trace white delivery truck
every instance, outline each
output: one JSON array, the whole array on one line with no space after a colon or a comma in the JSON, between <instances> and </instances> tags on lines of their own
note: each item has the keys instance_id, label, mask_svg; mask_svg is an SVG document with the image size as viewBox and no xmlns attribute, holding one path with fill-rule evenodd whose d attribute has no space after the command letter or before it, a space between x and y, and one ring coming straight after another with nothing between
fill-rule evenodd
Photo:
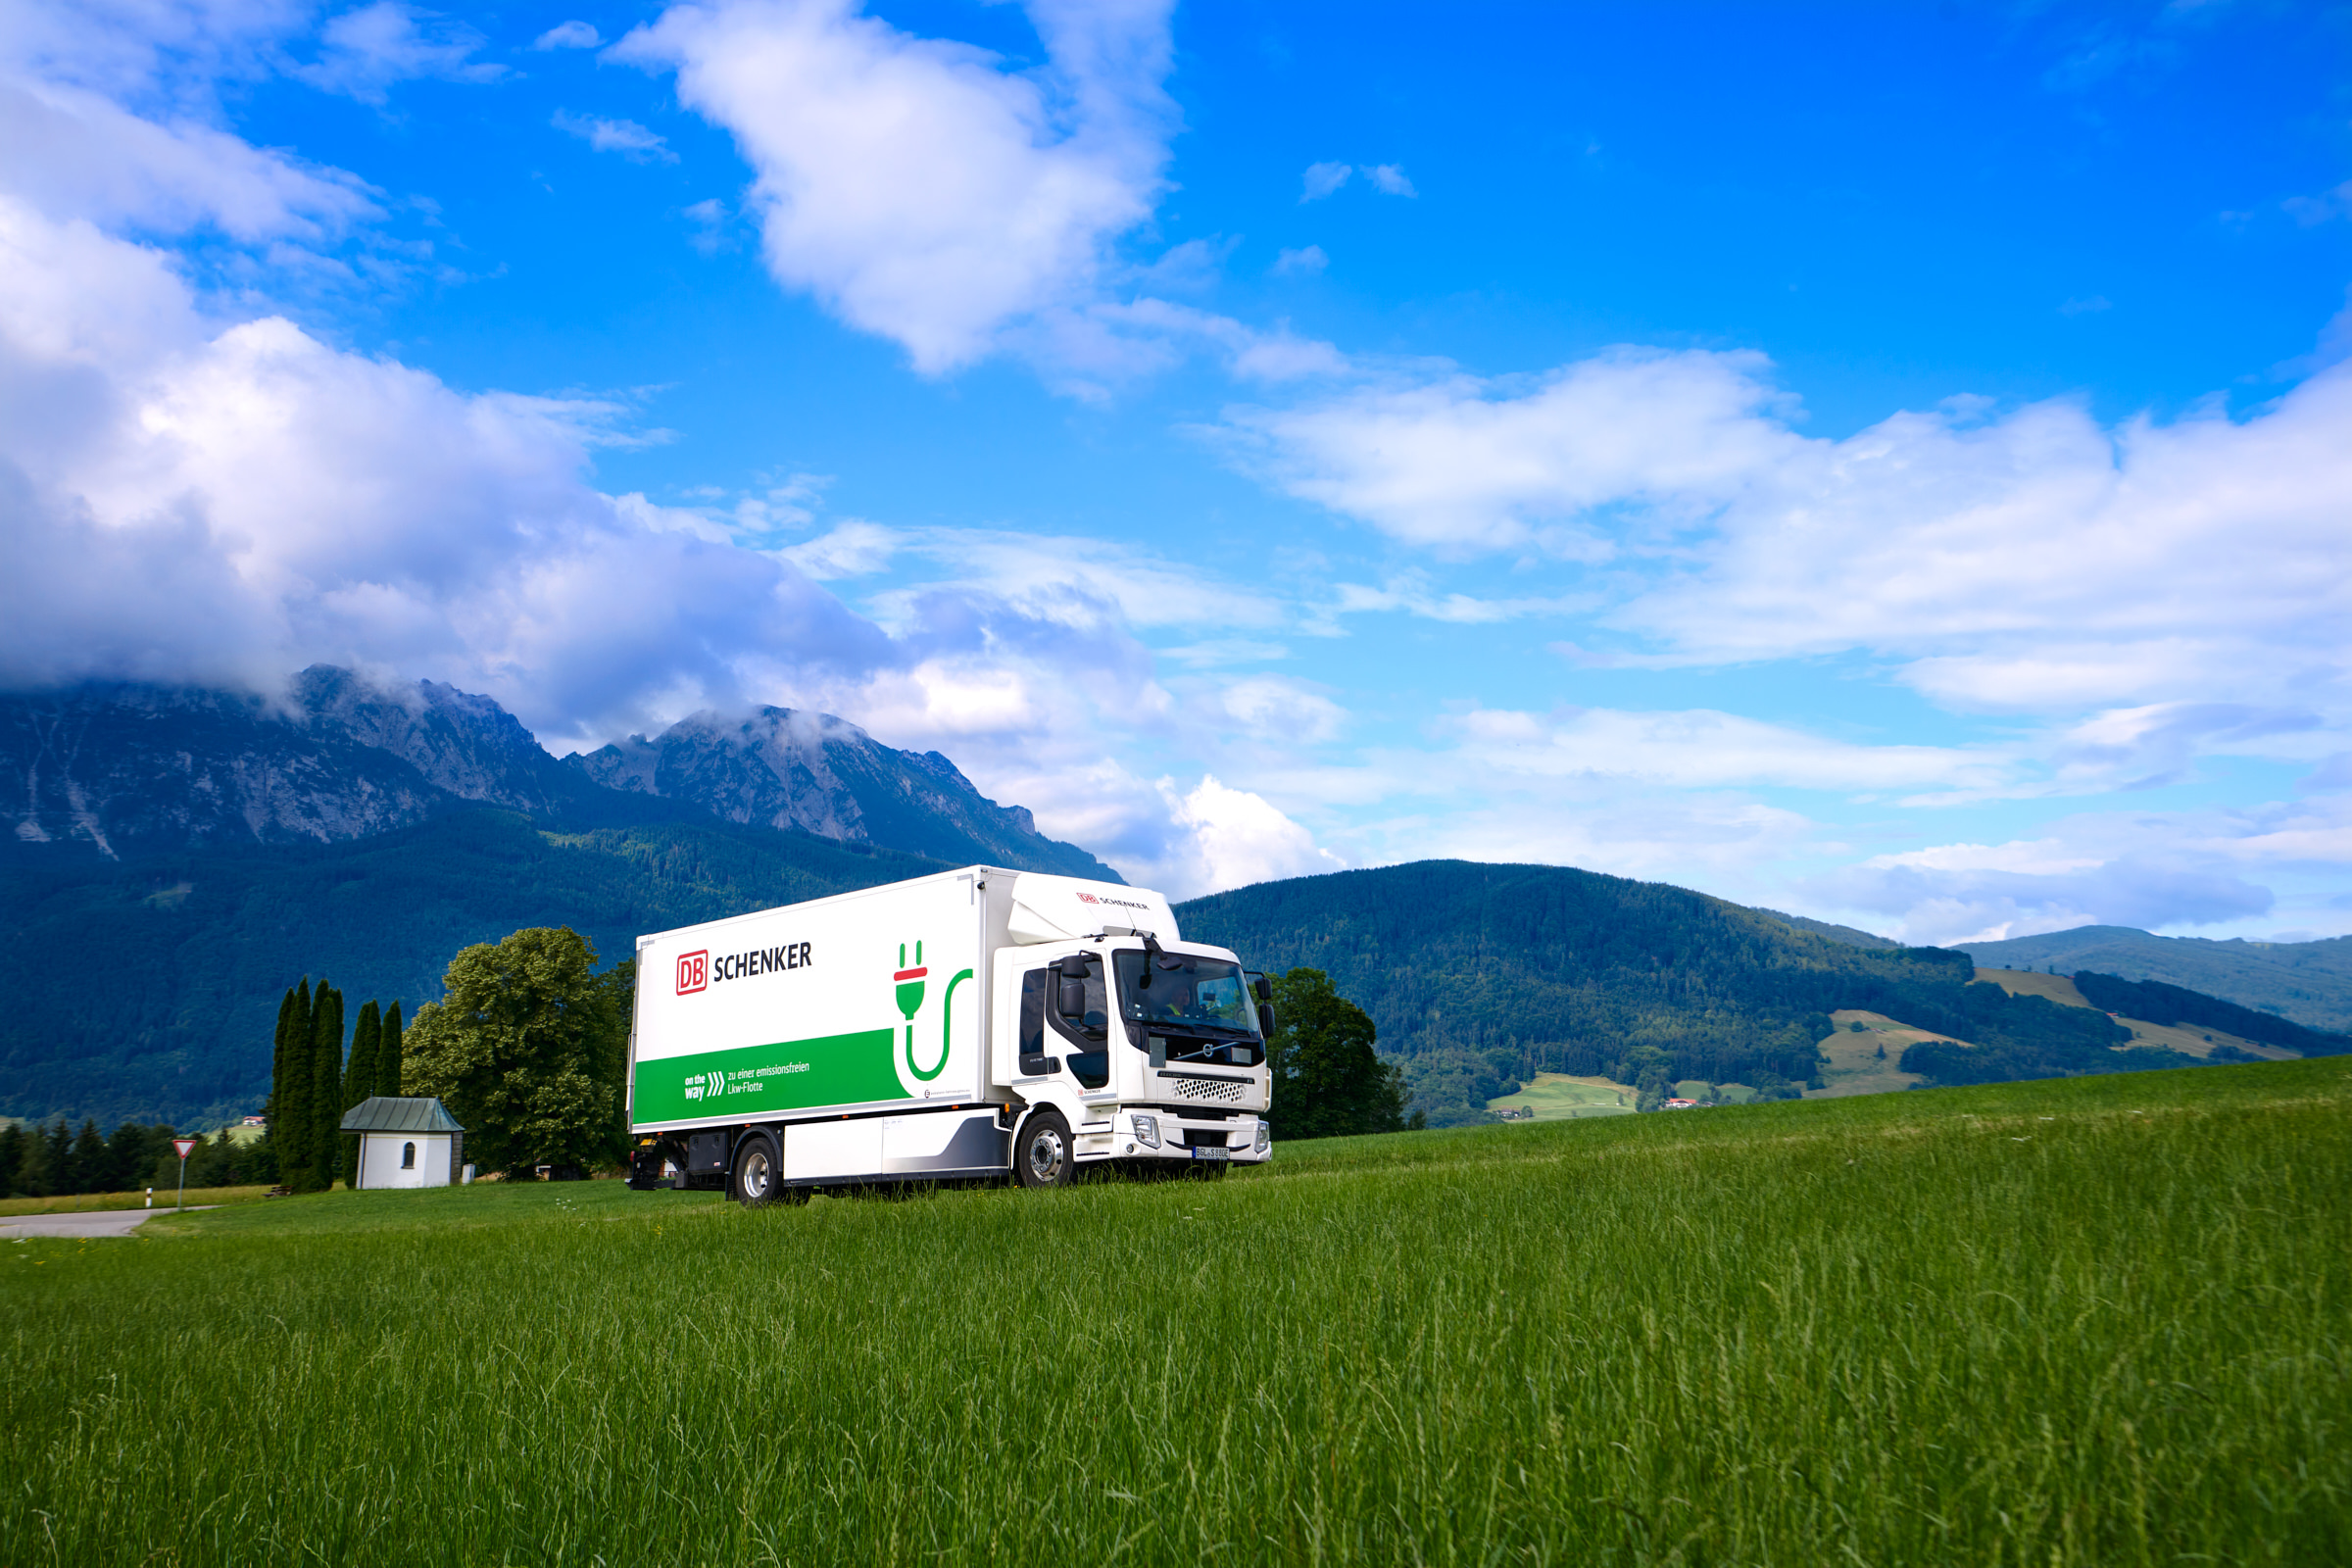
<instances>
[{"instance_id":1,"label":"white delivery truck","mask_svg":"<svg viewBox=\"0 0 2352 1568\"><path fill-rule=\"evenodd\" d=\"M1006 1176L1028 1186L1056 1186L1099 1161L1220 1175L1229 1163L1269 1158L1268 985L1226 950L1183 942L1167 900L1148 889L977 865L640 938L628 1081L634 1187L723 1188L735 1200L759 1204L822 1186Z\"/></svg>"}]
</instances>

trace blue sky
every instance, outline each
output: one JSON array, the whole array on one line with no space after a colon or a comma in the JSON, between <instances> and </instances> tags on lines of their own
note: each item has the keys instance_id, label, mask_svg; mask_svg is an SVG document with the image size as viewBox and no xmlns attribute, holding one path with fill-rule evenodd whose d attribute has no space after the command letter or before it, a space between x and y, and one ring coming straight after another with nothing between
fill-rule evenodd
<instances>
[{"instance_id":1,"label":"blue sky","mask_svg":"<svg viewBox=\"0 0 2352 1568\"><path fill-rule=\"evenodd\" d=\"M895 745L944 750L993 795L1178 896L1277 875L1443 855L1576 863L1939 942L2106 922L2223 937L2352 932L2352 708L2343 660L2352 591L2352 10L2291 5L1447 8L773 3L453 10L221 2L11 7L0 30L0 671L16 686L106 676L270 683L318 658L491 692L559 751L758 701L838 711Z\"/></svg>"}]
</instances>

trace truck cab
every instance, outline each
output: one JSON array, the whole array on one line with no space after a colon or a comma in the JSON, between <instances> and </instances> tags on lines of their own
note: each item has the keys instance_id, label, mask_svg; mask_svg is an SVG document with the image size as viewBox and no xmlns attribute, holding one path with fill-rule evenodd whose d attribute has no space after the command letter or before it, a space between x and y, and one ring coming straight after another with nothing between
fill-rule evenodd
<instances>
[{"instance_id":1,"label":"truck cab","mask_svg":"<svg viewBox=\"0 0 2352 1568\"><path fill-rule=\"evenodd\" d=\"M1266 1034L1273 1026L1266 983L1225 949L1187 943L1160 943L1153 932L1105 931L1087 939L1004 948L995 955L992 1081L1020 1109L1012 1154L1016 1177L1050 1184L1057 1159L1077 1166L1107 1160L1151 1170L1182 1166L1214 1175L1231 1162L1262 1162L1271 1152Z\"/></svg>"}]
</instances>

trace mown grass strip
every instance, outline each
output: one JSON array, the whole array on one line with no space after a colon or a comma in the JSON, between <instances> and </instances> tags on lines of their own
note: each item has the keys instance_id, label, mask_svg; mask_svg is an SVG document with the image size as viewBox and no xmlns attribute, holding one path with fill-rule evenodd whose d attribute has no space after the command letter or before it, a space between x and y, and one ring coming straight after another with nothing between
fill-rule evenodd
<instances>
[{"instance_id":1,"label":"mown grass strip","mask_svg":"<svg viewBox=\"0 0 2352 1568\"><path fill-rule=\"evenodd\" d=\"M150 1223L141 1241L0 1247L9 1327L0 1365L0 1557L8 1561L810 1563L1250 1560L1309 1563L2320 1562L2352 1558L2345 1306L2352 1271L2352 1064L2313 1061L1331 1142L1286 1149L1272 1168L1220 1182L832 1199L762 1212L606 1184L315 1198Z\"/></svg>"}]
</instances>

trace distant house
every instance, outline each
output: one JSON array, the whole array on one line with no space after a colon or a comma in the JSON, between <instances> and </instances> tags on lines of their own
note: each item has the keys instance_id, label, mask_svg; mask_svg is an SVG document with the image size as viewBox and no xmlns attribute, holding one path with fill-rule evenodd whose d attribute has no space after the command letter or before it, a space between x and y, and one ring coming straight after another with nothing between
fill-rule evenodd
<instances>
[{"instance_id":1,"label":"distant house","mask_svg":"<svg viewBox=\"0 0 2352 1568\"><path fill-rule=\"evenodd\" d=\"M1665 1100L1661 1108L1668 1109L1694 1108L1698 1105L1698 1102L1692 1100L1680 1098Z\"/></svg>"},{"instance_id":2,"label":"distant house","mask_svg":"<svg viewBox=\"0 0 2352 1568\"><path fill-rule=\"evenodd\" d=\"M267 1127L267 1117L260 1115L245 1115L241 1121L241 1125L252 1127Z\"/></svg>"},{"instance_id":3,"label":"distant house","mask_svg":"<svg viewBox=\"0 0 2352 1568\"><path fill-rule=\"evenodd\" d=\"M410 1188L452 1185L462 1167L464 1130L437 1098L370 1097L342 1117L341 1131L361 1135L361 1148L353 1184L356 1189Z\"/></svg>"}]
</instances>

